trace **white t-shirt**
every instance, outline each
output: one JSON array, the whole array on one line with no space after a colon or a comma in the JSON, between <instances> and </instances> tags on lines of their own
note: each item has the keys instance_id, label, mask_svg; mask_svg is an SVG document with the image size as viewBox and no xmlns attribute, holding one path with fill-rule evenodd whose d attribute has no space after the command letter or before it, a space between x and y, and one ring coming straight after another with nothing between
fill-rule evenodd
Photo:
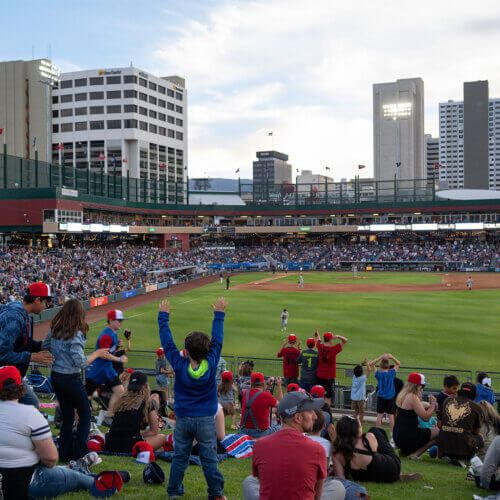
<instances>
[{"instance_id":1,"label":"white t-shirt","mask_svg":"<svg viewBox=\"0 0 500 500\"><path fill-rule=\"evenodd\" d=\"M331 450L331 442L328 440L320 436L316 436L305 434L304 435L322 445L325 450L327 459L327 464L331 463L330 462Z\"/></svg>"},{"instance_id":2,"label":"white t-shirt","mask_svg":"<svg viewBox=\"0 0 500 500\"><path fill-rule=\"evenodd\" d=\"M49 425L46 420L37 409L30 405L25 405L12 401L0 401L0 467L7 468L29 467L38 463L40 459L36 452L32 441L36 441L46 439L52 437Z\"/></svg>"}]
</instances>

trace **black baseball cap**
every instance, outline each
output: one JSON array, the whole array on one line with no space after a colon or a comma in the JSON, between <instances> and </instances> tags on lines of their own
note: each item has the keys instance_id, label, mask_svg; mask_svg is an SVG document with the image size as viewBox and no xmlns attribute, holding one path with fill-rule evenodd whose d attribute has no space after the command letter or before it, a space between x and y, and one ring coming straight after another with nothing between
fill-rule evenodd
<instances>
[{"instance_id":1,"label":"black baseball cap","mask_svg":"<svg viewBox=\"0 0 500 500\"><path fill-rule=\"evenodd\" d=\"M278 405L278 413L283 417L290 417L300 412L311 410L316 410L322 408L324 404L324 400L321 398L314 398L305 392L299 391L293 391L286 394Z\"/></svg>"},{"instance_id":2,"label":"black baseball cap","mask_svg":"<svg viewBox=\"0 0 500 500\"><path fill-rule=\"evenodd\" d=\"M466 397L472 400L474 400L476 396L477 392L476 385L470 382L463 382L461 386L459 392L458 390L458 395Z\"/></svg>"},{"instance_id":3,"label":"black baseball cap","mask_svg":"<svg viewBox=\"0 0 500 500\"><path fill-rule=\"evenodd\" d=\"M147 377L145 373L139 371L135 371L131 374L128 385L128 390L137 391L139 391L147 382Z\"/></svg>"}]
</instances>

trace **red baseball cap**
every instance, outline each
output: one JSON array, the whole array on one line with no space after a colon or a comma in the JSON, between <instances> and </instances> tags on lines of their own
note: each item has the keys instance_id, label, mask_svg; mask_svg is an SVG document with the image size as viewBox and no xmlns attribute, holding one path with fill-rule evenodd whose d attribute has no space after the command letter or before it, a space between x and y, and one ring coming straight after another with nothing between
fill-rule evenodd
<instances>
[{"instance_id":1,"label":"red baseball cap","mask_svg":"<svg viewBox=\"0 0 500 500\"><path fill-rule=\"evenodd\" d=\"M107 314L107 319L110 320L125 320L126 318L124 316L122 311L120 310L109 310Z\"/></svg>"},{"instance_id":2,"label":"red baseball cap","mask_svg":"<svg viewBox=\"0 0 500 500\"><path fill-rule=\"evenodd\" d=\"M124 371L124 372L132 374L133 372L134 374L134 370L131 368L126 368Z\"/></svg>"},{"instance_id":3,"label":"red baseball cap","mask_svg":"<svg viewBox=\"0 0 500 500\"><path fill-rule=\"evenodd\" d=\"M263 374L258 372L255 372L251 374L251 382L253 385L256 381L260 381L263 385L264 381L264 377Z\"/></svg>"},{"instance_id":4,"label":"red baseball cap","mask_svg":"<svg viewBox=\"0 0 500 500\"><path fill-rule=\"evenodd\" d=\"M223 371L221 375L221 379L225 381L231 381L233 380L233 376L232 372L228 371Z\"/></svg>"},{"instance_id":5,"label":"red baseball cap","mask_svg":"<svg viewBox=\"0 0 500 500\"><path fill-rule=\"evenodd\" d=\"M314 347L315 345L315 339L313 338L308 338L306 342L307 346L310 348Z\"/></svg>"},{"instance_id":6,"label":"red baseball cap","mask_svg":"<svg viewBox=\"0 0 500 500\"><path fill-rule=\"evenodd\" d=\"M163 355L164 355L164 350L162 348L158 348L156 351L156 353L158 356Z\"/></svg>"},{"instance_id":7,"label":"red baseball cap","mask_svg":"<svg viewBox=\"0 0 500 500\"><path fill-rule=\"evenodd\" d=\"M0 368L0 389L5 389L17 386L22 384L22 378L18 369L14 366L4 366Z\"/></svg>"},{"instance_id":8,"label":"red baseball cap","mask_svg":"<svg viewBox=\"0 0 500 500\"><path fill-rule=\"evenodd\" d=\"M418 385L427 385L425 381L425 376L422 374L418 373L414 372L416 373L411 373L408 378L408 382Z\"/></svg>"},{"instance_id":9,"label":"red baseball cap","mask_svg":"<svg viewBox=\"0 0 500 500\"><path fill-rule=\"evenodd\" d=\"M333 334L331 332L328 332L324 333L323 337L325 342L327 342L333 339Z\"/></svg>"},{"instance_id":10,"label":"red baseball cap","mask_svg":"<svg viewBox=\"0 0 500 500\"><path fill-rule=\"evenodd\" d=\"M313 397L322 398L323 398L325 393L325 389L320 385L316 385L311 388L311 394Z\"/></svg>"},{"instance_id":11,"label":"red baseball cap","mask_svg":"<svg viewBox=\"0 0 500 500\"><path fill-rule=\"evenodd\" d=\"M94 481L89 490L90 495L94 497L100 498L104 498L109 497L120 491L123 485L123 479L117 471L103 471L96 476L95 475Z\"/></svg>"},{"instance_id":12,"label":"red baseball cap","mask_svg":"<svg viewBox=\"0 0 500 500\"><path fill-rule=\"evenodd\" d=\"M51 294L50 287L47 285L41 282L37 282L30 285L27 292L28 294L36 297L40 297L51 298Z\"/></svg>"},{"instance_id":13,"label":"red baseball cap","mask_svg":"<svg viewBox=\"0 0 500 500\"><path fill-rule=\"evenodd\" d=\"M299 387L298 384L294 383L289 383L287 387L287 392L299 391Z\"/></svg>"},{"instance_id":14,"label":"red baseball cap","mask_svg":"<svg viewBox=\"0 0 500 500\"><path fill-rule=\"evenodd\" d=\"M291 343L296 343L297 341L297 336L294 334L290 334L288 337L288 342Z\"/></svg>"}]
</instances>

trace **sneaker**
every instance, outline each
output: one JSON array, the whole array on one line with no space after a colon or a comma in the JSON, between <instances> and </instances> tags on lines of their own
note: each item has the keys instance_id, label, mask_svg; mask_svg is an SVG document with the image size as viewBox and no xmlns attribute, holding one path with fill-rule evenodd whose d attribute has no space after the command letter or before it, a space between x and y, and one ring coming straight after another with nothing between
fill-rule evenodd
<instances>
[{"instance_id":1,"label":"sneaker","mask_svg":"<svg viewBox=\"0 0 500 500\"><path fill-rule=\"evenodd\" d=\"M390 442L389 440L391 446L394 448L396 448L396 445L392 437L391 436Z\"/></svg>"},{"instance_id":2,"label":"sneaker","mask_svg":"<svg viewBox=\"0 0 500 500\"><path fill-rule=\"evenodd\" d=\"M128 483L131 479L131 475L129 471L125 470L120 470L122 471L117 471L120 476L122 477L123 483Z\"/></svg>"},{"instance_id":3,"label":"sneaker","mask_svg":"<svg viewBox=\"0 0 500 500\"><path fill-rule=\"evenodd\" d=\"M422 474L418 473L413 473L411 474L401 474L400 477L400 481L406 482L419 480L423 478Z\"/></svg>"},{"instance_id":4,"label":"sneaker","mask_svg":"<svg viewBox=\"0 0 500 500\"><path fill-rule=\"evenodd\" d=\"M75 461L69 461L70 468L80 468L85 470L89 472L91 467L95 465L99 464L103 461L96 452L89 452L83 457Z\"/></svg>"}]
</instances>

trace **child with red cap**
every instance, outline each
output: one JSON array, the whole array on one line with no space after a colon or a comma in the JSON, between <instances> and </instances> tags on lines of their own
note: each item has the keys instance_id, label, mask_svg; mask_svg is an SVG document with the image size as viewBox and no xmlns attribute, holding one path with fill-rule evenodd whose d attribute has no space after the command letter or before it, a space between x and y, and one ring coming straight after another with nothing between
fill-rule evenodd
<instances>
[{"instance_id":1,"label":"child with red cap","mask_svg":"<svg viewBox=\"0 0 500 500\"><path fill-rule=\"evenodd\" d=\"M223 408L224 416L230 415L232 420L231 428L235 430L239 429L236 425L236 413L234 405L234 393L237 389L233 382L233 376L232 372L228 371L223 371L221 375L221 382L218 387L218 392L219 402Z\"/></svg>"},{"instance_id":2,"label":"child with red cap","mask_svg":"<svg viewBox=\"0 0 500 500\"><path fill-rule=\"evenodd\" d=\"M317 328L315 331L315 337L317 341L318 354L317 383L325 388L325 401L331 406L336 374L336 355L342 351L343 346L348 340L347 338L340 335L334 335L330 332L326 332L323 336L323 342L321 341L318 330ZM332 343L337 339L340 341L336 344Z\"/></svg>"},{"instance_id":3,"label":"child with red cap","mask_svg":"<svg viewBox=\"0 0 500 500\"><path fill-rule=\"evenodd\" d=\"M156 379L157 389L165 392L166 398L168 402L169 395L169 384L168 375L172 375L174 373L172 371L167 369L167 363L163 348L157 348L156 353L157 357L155 370L156 374Z\"/></svg>"},{"instance_id":4,"label":"child with red cap","mask_svg":"<svg viewBox=\"0 0 500 500\"><path fill-rule=\"evenodd\" d=\"M316 384L316 375L318 363L318 352L314 349L315 345L315 338L308 338L306 342L307 346L306 350L302 351L297 359L297 363L301 366L301 370L300 387L310 394L311 388Z\"/></svg>"},{"instance_id":5,"label":"child with red cap","mask_svg":"<svg viewBox=\"0 0 500 500\"><path fill-rule=\"evenodd\" d=\"M301 352L301 343L297 343L297 336L293 334L289 334L288 339L283 339L282 347L277 354L277 358L283 357L283 384L287 385L291 383L298 383L299 368L297 360ZM285 347L288 342L289 346Z\"/></svg>"}]
</instances>

